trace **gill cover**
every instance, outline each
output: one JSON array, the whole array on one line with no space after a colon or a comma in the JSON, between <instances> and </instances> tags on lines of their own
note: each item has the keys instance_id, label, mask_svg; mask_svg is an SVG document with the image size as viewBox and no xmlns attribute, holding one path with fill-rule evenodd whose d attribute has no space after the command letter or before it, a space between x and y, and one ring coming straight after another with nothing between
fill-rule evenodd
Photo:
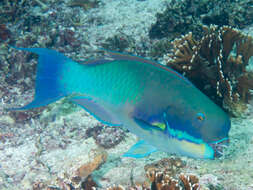
<instances>
[{"instance_id":1,"label":"gill cover","mask_svg":"<svg viewBox=\"0 0 253 190\"><path fill-rule=\"evenodd\" d=\"M134 118L134 121L143 129L153 134L154 134L154 131L159 132L164 135L169 139L171 140L171 146L175 145L176 147L177 145L177 152L174 153L180 154L187 155L191 157L198 158L202 158L213 159L214 157L214 151L211 146L210 146L201 139L190 135L185 131L183 131L171 128L168 121L167 122L167 117L166 113L163 113L163 120L162 122L158 122L150 123L146 121L140 119ZM145 148L151 153L152 147L150 144L149 149ZM147 148L147 144L145 144L146 146ZM166 143L168 142L163 142Z\"/></svg>"}]
</instances>

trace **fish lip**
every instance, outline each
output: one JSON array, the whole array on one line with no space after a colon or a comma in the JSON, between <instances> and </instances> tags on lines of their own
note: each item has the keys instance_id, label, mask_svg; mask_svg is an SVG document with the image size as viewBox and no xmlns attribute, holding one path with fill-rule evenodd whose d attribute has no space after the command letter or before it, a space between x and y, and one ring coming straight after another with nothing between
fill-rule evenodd
<instances>
[{"instance_id":1,"label":"fish lip","mask_svg":"<svg viewBox=\"0 0 253 190\"><path fill-rule=\"evenodd\" d=\"M213 142L207 144L213 149L214 153L214 158L219 158L223 156L224 154L224 150L229 144L229 138L227 137L223 138L223 139Z\"/></svg>"}]
</instances>

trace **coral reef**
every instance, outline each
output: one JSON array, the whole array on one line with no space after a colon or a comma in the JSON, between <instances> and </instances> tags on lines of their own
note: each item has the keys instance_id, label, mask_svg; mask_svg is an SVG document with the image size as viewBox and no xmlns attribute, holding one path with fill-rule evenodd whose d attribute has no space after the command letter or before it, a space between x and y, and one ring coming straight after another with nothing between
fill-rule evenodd
<instances>
[{"instance_id":1,"label":"coral reef","mask_svg":"<svg viewBox=\"0 0 253 190\"><path fill-rule=\"evenodd\" d=\"M166 64L186 76L196 86L219 105L231 112L232 114L237 115L241 113L245 107L245 103L248 103L251 96L250 91L253 87L252 83L253 79L253 72L246 68L251 64L250 59L253 55L253 39L250 37L243 34L238 30L227 26L219 27L215 25L211 25L210 27L202 26L205 33L200 40L195 40L191 32L179 38L175 39L172 43L174 47L169 54L164 57Z\"/></svg>"},{"instance_id":2,"label":"coral reef","mask_svg":"<svg viewBox=\"0 0 253 190\"><path fill-rule=\"evenodd\" d=\"M18 51L7 47L6 43L21 47L44 47L58 50L74 60L81 61L91 56L95 56L96 50L102 46L111 50L131 52L145 57L152 47L151 57L158 58L165 54L171 45L168 41L174 36L178 36L187 31L193 31L194 41L199 40L196 34L203 34L200 23L215 23L219 25L227 23L233 26L243 27L252 22L252 1L246 0L240 1L230 0L231 5L226 0L202 1L190 0L171 4L172 8L178 6L169 16L173 22L170 26L171 30L160 25L163 36L171 35L162 42L149 39L148 32L151 24L155 22L155 14L164 10L164 1L152 0L140 2L136 0L127 1L123 0L102 0L94 10L79 4L71 6L67 2L78 2L78 0L65 0L61 1L53 0L1 0L0 5L0 100L0 189L69 190L105 189L113 184L112 189L151 189L150 182L144 185L141 180L145 180L144 168L142 172L139 167L146 166L147 171L164 172L168 172L171 178L178 181L183 188L183 182L190 184L183 178L179 180L179 172L198 174L202 190L201 177L208 185L213 178L215 183L217 179L227 189L250 189L252 182L252 119L234 121L231 137L232 146L229 159L223 160L208 161L184 159L187 163L186 167L174 169L174 161L163 161L147 165L151 161L165 156L159 154L140 160L121 158L122 152L130 147L136 139L125 137L125 132L120 129L102 126L85 112L66 102L60 101L40 110L35 109L28 112L7 112L5 108L20 106L31 101L33 92L37 59L36 55ZM78 172L84 176L88 175L84 170L86 164L93 163L96 157L88 159L88 152L102 143L110 156L114 155L115 159L108 158L106 163L94 171L86 178L78 176ZM231 61L245 63L244 58L239 56L230 55ZM200 16L192 15L197 7L204 13ZM245 80L242 76L241 83L248 85ZM180 6L186 6L183 10L181 14ZM134 180L129 179L131 171ZM164 26L169 24L164 18ZM204 176L211 173L216 176ZM134 185L136 180L141 185ZM122 142L118 146L114 147L118 142ZM209 189L215 189L211 184ZM163 166L169 168L164 171ZM102 177L97 181L97 176ZM217 4L216 10L213 4ZM162 13L159 21L162 21ZM152 171L152 167L158 168ZM99 186L101 182L105 186ZM228 11L229 17L225 16ZM251 68L247 65L246 70ZM79 2L89 2L80 0ZM153 184L153 189L157 187ZM253 61L250 57L249 62ZM105 169L100 171L106 165ZM118 182L120 177L122 181Z\"/></svg>"},{"instance_id":3,"label":"coral reef","mask_svg":"<svg viewBox=\"0 0 253 190\"><path fill-rule=\"evenodd\" d=\"M194 35L200 34L199 26L203 24L209 25L213 24L221 26L224 25L228 25L233 27L242 28L252 23L253 19L253 4L251 0L245 0L241 1L231 0L230 1L224 0L203 1L195 0L179 0L181 1L172 0L168 5L166 10L162 13L157 13L157 20L155 24L151 27L149 34L150 38L174 37L183 33L183 34L192 31Z\"/></svg>"},{"instance_id":4,"label":"coral reef","mask_svg":"<svg viewBox=\"0 0 253 190\"><path fill-rule=\"evenodd\" d=\"M24 8L28 3L27 1L23 0L2 0L4 1L0 1L0 23L5 23L10 21L12 22L16 22L19 17L28 11L26 10L28 9Z\"/></svg>"},{"instance_id":5,"label":"coral reef","mask_svg":"<svg viewBox=\"0 0 253 190\"><path fill-rule=\"evenodd\" d=\"M170 2L167 6L166 10L162 13L158 13L156 16L157 20L155 24L152 25L149 31L149 34L150 38L157 38L159 39L165 37L172 39L177 36L183 33L191 31L198 31L199 25L200 24L198 18L197 20L193 19L192 13L189 8L187 0L183 1L175 1L175 0Z\"/></svg>"}]
</instances>

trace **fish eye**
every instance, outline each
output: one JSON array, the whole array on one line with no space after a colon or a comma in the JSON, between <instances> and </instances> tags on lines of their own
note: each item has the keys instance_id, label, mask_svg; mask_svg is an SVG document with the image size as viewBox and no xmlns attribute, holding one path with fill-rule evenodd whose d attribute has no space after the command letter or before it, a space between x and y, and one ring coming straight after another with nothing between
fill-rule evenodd
<instances>
[{"instance_id":1,"label":"fish eye","mask_svg":"<svg viewBox=\"0 0 253 190\"><path fill-rule=\"evenodd\" d=\"M206 116L202 113L197 113L197 119L200 121L204 121L205 117Z\"/></svg>"}]
</instances>

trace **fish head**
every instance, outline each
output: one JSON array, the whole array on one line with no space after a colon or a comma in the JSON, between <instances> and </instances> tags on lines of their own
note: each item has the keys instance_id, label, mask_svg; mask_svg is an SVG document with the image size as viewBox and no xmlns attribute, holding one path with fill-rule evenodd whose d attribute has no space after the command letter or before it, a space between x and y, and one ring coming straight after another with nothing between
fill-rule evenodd
<instances>
[{"instance_id":1,"label":"fish head","mask_svg":"<svg viewBox=\"0 0 253 190\"><path fill-rule=\"evenodd\" d=\"M203 144L208 150L209 157L218 157L223 155L223 148L228 145L228 134L230 129L231 123L229 118L227 114L220 108L208 99L203 102L197 100L195 104L194 103L174 106L170 106L167 110L164 120L168 127L172 132L168 132L169 137L173 133L175 134L174 137L180 140L197 145ZM183 135L176 135L181 134Z\"/></svg>"},{"instance_id":2,"label":"fish head","mask_svg":"<svg viewBox=\"0 0 253 190\"><path fill-rule=\"evenodd\" d=\"M228 146L229 142L229 131L231 127L231 123L230 119L226 113L220 108L214 104L213 108L206 108L205 112L200 112L196 113L196 118L192 120L192 127L199 130L200 135L201 139L205 142L213 149L214 153L214 157L219 157L223 155L223 152L224 148Z\"/></svg>"}]
</instances>

